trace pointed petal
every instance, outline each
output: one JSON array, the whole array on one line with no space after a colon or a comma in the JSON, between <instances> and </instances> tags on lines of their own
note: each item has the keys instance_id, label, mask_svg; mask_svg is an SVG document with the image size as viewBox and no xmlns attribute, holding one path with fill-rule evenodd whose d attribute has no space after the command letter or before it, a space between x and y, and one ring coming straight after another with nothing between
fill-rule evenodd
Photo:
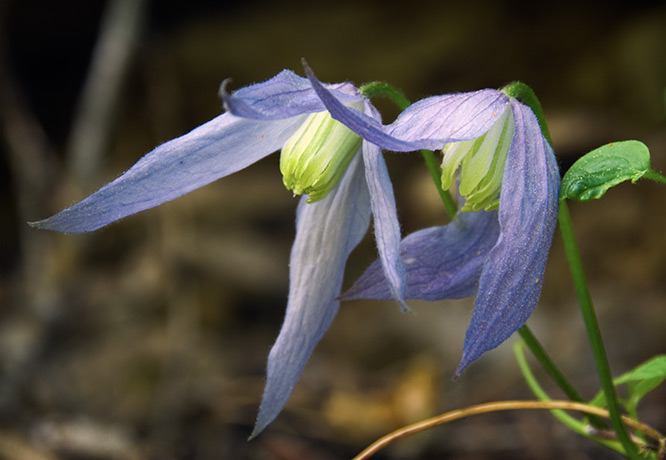
<instances>
[{"instance_id":1,"label":"pointed petal","mask_svg":"<svg viewBox=\"0 0 666 460\"><path fill-rule=\"evenodd\" d=\"M305 66L305 70L315 90L333 117L347 126L368 141L385 149L396 151L412 151L421 149L438 150L448 143L476 138L486 132L509 105L507 96L496 90L488 89L475 92L432 97L420 101L410 106L391 125L383 125L377 120L359 111L347 106L319 82L309 67Z\"/></svg>"},{"instance_id":2,"label":"pointed petal","mask_svg":"<svg viewBox=\"0 0 666 460\"><path fill-rule=\"evenodd\" d=\"M36 227L70 233L92 231L124 217L169 201L220 178L244 168L279 149L303 122L306 116L268 122L242 119L229 114L223 114L204 124L185 135L160 145L142 158L124 174L80 202L47 219L30 224Z\"/></svg>"},{"instance_id":3,"label":"pointed petal","mask_svg":"<svg viewBox=\"0 0 666 460\"><path fill-rule=\"evenodd\" d=\"M368 191L363 175L363 166L359 154L352 161L340 184L323 200L308 205L302 198L298 208L296 237L292 251L290 265L290 284L289 299L284 324L268 358L266 386L252 437L256 436L275 418L289 398L312 351L329 326L339 307L339 302L336 298L340 292L345 264L349 254L367 231L371 211Z\"/></svg>"},{"instance_id":4,"label":"pointed petal","mask_svg":"<svg viewBox=\"0 0 666 460\"><path fill-rule=\"evenodd\" d=\"M406 278L405 269L400 254L400 245L401 235L393 189L388 173L387 167L379 147L367 142L363 142L363 158L365 169L365 176L370 194L377 247L384 275L391 293L392 298L398 301L404 311L408 310L405 300L405 286ZM367 102L365 111L370 114L374 114L374 108ZM379 115L375 113L375 118L379 120Z\"/></svg>"},{"instance_id":5,"label":"pointed petal","mask_svg":"<svg viewBox=\"0 0 666 460\"><path fill-rule=\"evenodd\" d=\"M446 299L454 299L472 296L476 293L481 272L488 253L496 243L499 232L499 225L496 211L488 212L480 211L472 213L458 213L454 221L445 226L427 228L408 235L401 243L400 253L405 265L407 277L406 298L432 301ZM347 292L340 297L341 300L361 299L373 299L388 300L393 298L379 261L375 261Z\"/></svg>"},{"instance_id":6,"label":"pointed petal","mask_svg":"<svg viewBox=\"0 0 666 460\"><path fill-rule=\"evenodd\" d=\"M456 376L485 352L498 346L524 324L536 306L541 290L546 262L551 244L558 213L558 196L560 177L553 150L543 136L533 112L527 107L512 99L511 104L516 123L514 135L503 178L499 210L500 236L496 246L491 250L479 282L479 289L472 319L466 335L462 359L456 372Z\"/></svg>"},{"instance_id":7,"label":"pointed petal","mask_svg":"<svg viewBox=\"0 0 666 460\"><path fill-rule=\"evenodd\" d=\"M320 112L326 109L307 78L301 77L288 70L284 70L274 77L264 82L242 88L230 94L227 93L225 87L228 81L223 82L220 89L220 94L227 110L235 115L245 118L264 120L272 120L292 117L305 113ZM345 103L355 102L364 99L350 82L325 86Z\"/></svg>"}]
</instances>

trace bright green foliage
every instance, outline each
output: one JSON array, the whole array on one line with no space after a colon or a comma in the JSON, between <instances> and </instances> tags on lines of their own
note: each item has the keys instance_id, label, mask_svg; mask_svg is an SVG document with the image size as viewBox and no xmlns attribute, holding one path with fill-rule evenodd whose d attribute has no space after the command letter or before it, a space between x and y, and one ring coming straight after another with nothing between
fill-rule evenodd
<instances>
[{"instance_id":1,"label":"bright green foliage","mask_svg":"<svg viewBox=\"0 0 666 460\"><path fill-rule=\"evenodd\" d=\"M648 149L642 142L631 140L627 141L609 143L588 153L575 162L564 176L561 185L560 199L571 199L582 201L601 198L609 188L627 180L635 182L650 170L650 158Z\"/></svg>"},{"instance_id":2,"label":"bright green foliage","mask_svg":"<svg viewBox=\"0 0 666 460\"><path fill-rule=\"evenodd\" d=\"M634 415L636 414L637 406L641 399L648 393L660 385L666 378L666 355L660 355L651 359L619 377L614 379L615 386L626 384L628 393L626 399L620 401L625 407L628 413ZM600 407L604 407L606 403L604 395L601 391L591 402L591 404Z\"/></svg>"}]
</instances>

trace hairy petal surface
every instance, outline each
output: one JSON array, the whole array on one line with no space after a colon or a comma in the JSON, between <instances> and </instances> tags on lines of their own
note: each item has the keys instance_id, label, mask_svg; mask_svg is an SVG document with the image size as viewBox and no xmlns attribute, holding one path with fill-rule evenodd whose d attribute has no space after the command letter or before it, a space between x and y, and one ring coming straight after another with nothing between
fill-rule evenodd
<instances>
[{"instance_id":1,"label":"hairy petal surface","mask_svg":"<svg viewBox=\"0 0 666 460\"><path fill-rule=\"evenodd\" d=\"M221 86L220 93L227 110L235 115L245 118L263 120L272 120L292 117L305 113L319 112L327 110L307 78L301 77L288 70L284 70L276 76L264 82L251 85L228 94L225 87L229 80L225 80ZM356 102L363 99L356 88L350 83L325 85L332 92L344 103Z\"/></svg>"},{"instance_id":2,"label":"hairy petal surface","mask_svg":"<svg viewBox=\"0 0 666 460\"><path fill-rule=\"evenodd\" d=\"M284 324L268 358L266 387L252 436L256 436L275 418L289 398L313 349L328 328L339 307L338 295L342 284L344 267L349 254L367 232L371 210L369 194L364 177L361 156L356 155L339 185L323 200L309 204L302 197L297 213L297 229L290 262L290 282L289 299Z\"/></svg>"},{"instance_id":3,"label":"hairy petal surface","mask_svg":"<svg viewBox=\"0 0 666 460\"><path fill-rule=\"evenodd\" d=\"M480 211L472 213L458 213L455 219L446 226L433 227L417 231L407 236L400 245L400 254L405 265L407 278L406 299L418 299L431 301L469 297L476 293L480 275L489 252L496 243L499 233L497 211L488 212ZM340 297L341 300L364 299L388 300L393 298L379 261L375 261L346 293Z\"/></svg>"},{"instance_id":4,"label":"hairy petal surface","mask_svg":"<svg viewBox=\"0 0 666 460\"><path fill-rule=\"evenodd\" d=\"M412 151L422 149L439 150L447 143L477 138L486 132L504 111L508 109L509 103L508 97L499 91L490 89L469 93L464 93L433 97L422 100L410 106L391 125L382 125L380 121L344 105L344 101L339 100L335 94L325 88L317 79L310 68L306 66L306 72L315 90L333 117L347 126L366 140L385 149L396 151Z\"/></svg>"},{"instance_id":5,"label":"hairy petal surface","mask_svg":"<svg viewBox=\"0 0 666 460\"><path fill-rule=\"evenodd\" d=\"M486 133L509 107L508 97L499 91L492 89L484 89L474 92L451 94L430 97L419 101L413 104L400 114L396 120L388 127L389 135L399 139L407 139L423 148L434 150L442 149L446 143L475 139Z\"/></svg>"},{"instance_id":6,"label":"hairy petal surface","mask_svg":"<svg viewBox=\"0 0 666 460\"><path fill-rule=\"evenodd\" d=\"M515 119L515 131L510 151L507 158L500 198L499 218L500 234L497 244L490 252L479 282L479 289L471 322L466 334L462 358L455 375L459 375L470 364L487 351L498 346L524 324L536 306L541 290L546 261L551 244L558 213L558 196L560 177L553 150L543 136L534 113L526 106L512 99L511 106Z\"/></svg>"},{"instance_id":7,"label":"hairy petal surface","mask_svg":"<svg viewBox=\"0 0 666 460\"><path fill-rule=\"evenodd\" d=\"M387 284L393 299L399 302L403 310L408 310L405 300L405 291L406 273L400 254L400 245L401 235L393 189L382 153L379 147L368 142L364 142L362 147L366 181L369 189L373 216L377 248ZM366 102L365 113L374 114L374 118L378 119L379 115L370 104Z\"/></svg>"},{"instance_id":8,"label":"hairy petal surface","mask_svg":"<svg viewBox=\"0 0 666 460\"><path fill-rule=\"evenodd\" d=\"M174 199L220 178L243 169L279 149L302 123L307 115L269 122L244 119L225 113L182 136L162 144L147 154L125 173L87 198L51 217L31 224L36 227L67 233L75 233L92 231L127 216L156 206Z\"/></svg>"}]
</instances>

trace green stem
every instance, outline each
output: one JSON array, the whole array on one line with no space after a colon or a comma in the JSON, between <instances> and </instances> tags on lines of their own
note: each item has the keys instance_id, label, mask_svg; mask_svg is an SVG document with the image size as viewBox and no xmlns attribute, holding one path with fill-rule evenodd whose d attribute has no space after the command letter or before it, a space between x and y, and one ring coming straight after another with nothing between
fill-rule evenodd
<instances>
[{"instance_id":1,"label":"green stem","mask_svg":"<svg viewBox=\"0 0 666 460\"><path fill-rule=\"evenodd\" d=\"M607 402L612 424L628 457L634 460L639 460L638 453L625 428L620 417L619 406L599 329L574 236L566 203L562 200L560 207L560 225L570 266L584 319L597 365L598 371ZM505 94L519 99L534 111L544 136L552 146L552 141L541 105L531 88L520 82L515 82L502 89ZM543 349L526 327L521 330L521 335L535 352L536 357L570 398L577 401L582 399L554 365ZM389 98L403 111L409 104L409 100L398 90L390 85L380 82L374 82L360 88L361 93L368 97L381 95ZM423 155L444 205L450 217L455 216L456 208L450 193L441 188L441 172L433 152L423 151ZM647 174L647 178L655 178Z\"/></svg>"},{"instance_id":2,"label":"green stem","mask_svg":"<svg viewBox=\"0 0 666 460\"><path fill-rule=\"evenodd\" d=\"M441 170L439 166L439 162L433 152L428 150L421 150L422 155L430 172L432 178L447 213L452 220L457 212L457 206L449 191L442 189L441 178ZM405 110L410 104L409 100L401 91L389 84L384 82L371 82L360 87L358 92L369 98L380 96L388 97L401 111Z\"/></svg>"},{"instance_id":3,"label":"green stem","mask_svg":"<svg viewBox=\"0 0 666 460\"><path fill-rule=\"evenodd\" d=\"M359 92L364 96L368 98L373 98L379 96L387 97L389 99L402 111L406 109L411 103L407 97L398 89L388 83L375 81L376 82L371 82L364 85L359 88Z\"/></svg>"},{"instance_id":4,"label":"green stem","mask_svg":"<svg viewBox=\"0 0 666 460\"><path fill-rule=\"evenodd\" d=\"M561 200L559 211L559 226L580 306L583 318L591 344L592 350L594 355L601 384L607 403L612 425L628 457L633 460L640 460L640 457L622 421L616 393L602 338L585 275L580 254L575 238L568 208L565 200Z\"/></svg>"},{"instance_id":5,"label":"green stem","mask_svg":"<svg viewBox=\"0 0 666 460\"><path fill-rule=\"evenodd\" d=\"M545 120L544 112L542 108L541 104L533 90L528 86L520 81L516 81L509 84L502 88L502 92L508 96L518 99L526 105L530 107L536 116L542 132L544 136L552 147L552 140L549 129Z\"/></svg>"},{"instance_id":6,"label":"green stem","mask_svg":"<svg viewBox=\"0 0 666 460\"><path fill-rule=\"evenodd\" d=\"M513 347L517 362L525 380L536 397L541 401L551 401L550 397L540 385L529 367L524 351L524 347L527 343L516 342ZM586 437L594 440L620 453L624 453L621 444L616 441L603 440L595 437L589 433L585 424L561 410L550 410L554 417L573 431ZM588 420L598 419L604 427L605 425L598 416L589 415Z\"/></svg>"},{"instance_id":7,"label":"green stem","mask_svg":"<svg viewBox=\"0 0 666 460\"><path fill-rule=\"evenodd\" d=\"M449 191L442 188L441 177L441 170L439 166L439 163L432 151L426 150L421 150L422 155L430 172L432 178L449 218L453 219L457 212L457 206Z\"/></svg>"},{"instance_id":8,"label":"green stem","mask_svg":"<svg viewBox=\"0 0 666 460\"><path fill-rule=\"evenodd\" d=\"M525 344L528 346L539 362L567 396L570 400L581 402L585 402L580 395L566 379L547 354L541 345L525 324L518 331Z\"/></svg>"},{"instance_id":9,"label":"green stem","mask_svg":"<svg viewBox=\"0 0 666 460\"><path fill-rule=\"evenodd\" d=\"M570 400L578 402L585 402L578 392L564 376L557 366L556 366L540 343L532 333L528 327L524 324L518 331L524 342L542 366ZM590 423L597 428L606 428L607 426L600 417L590 416Z\"/></svg>"},{"instance_id":10,"label":"green stem","mask_svg":"<svg viewBox=\"0 0 666 460\"><path fill-rule=\"evenodd\" d=\"M642 177L643 178L652 180L662 184L666 185L666 177L662 175L651 169L648 169Z\"/></svg>"},{"instance_id":11,"label":"green stem","mask_svg":"<svg viewBox=\"0 0 666 460\"><path fill-rule=\"evenodd\" d=\"M626 455L633 460L640 459L635 445L631 440L621 419L617 397L596 316L587 284L579 252L574 235L568 208L563 198L560 202L559 215L560 228L583 318L592 347L600 380L607 401L612 424L622 445L626 451ZM515 97L532 109L536 116L543 134L547 140L552 146L552 141L541 104L532 89L528 86L521 82L513 82L501 90L510 97Z\"/></svg>"},{"instance_id":12,"label":"green stem","mask_svg":"<svg viewBox=\"0 0 666 460\"><path fill-rule=\"evenodd\" d=\"M519 331L522 338L540 363L558 385L571 400L583 402L582 398L554 364L540 344L525 325ZM527 85L519 81L515 81L505 86L502 90L507 96L516 98L531 108L537 118L542 133L548 142L552 145L552 140L541 103L532 89ZM605 423L598 418L591 418L590 421L596 427L606 427Z\"/></svg>"}]
</instances>

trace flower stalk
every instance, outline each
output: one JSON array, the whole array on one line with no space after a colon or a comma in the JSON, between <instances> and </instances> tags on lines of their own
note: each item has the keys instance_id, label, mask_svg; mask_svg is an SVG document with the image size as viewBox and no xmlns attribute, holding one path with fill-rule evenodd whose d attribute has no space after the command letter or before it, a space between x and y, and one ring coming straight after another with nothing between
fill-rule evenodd
<instances>
[{"instance_id":1,"label":"flower stalk","mask_svg":"<svg viewBox=\"0 0 666 460\"><path fill-rule=\"evenodd\" d=\"M580 254L576 241L566 200L561 200L559 211L559 224L562 237L581 311L593 352L601 384L607 403L610 420L618 438L625 450L625 455L632 460L637 460L641 458L622 421L617 396L597 319L586 279Z\"/></svg>"},{"instance_id":2,"label":"flower stalk","mask_svg":"<svg viewBox=\"0 0 666 460\"><path fill-rule=\"evenodd\" d=\"M595 440L601 444L620 453L624 452L621 444L616 440L611 440L595 438L591 433L591 429L587 422L576 419L562 410L551 410L552 415L571 430L585 437ZM526 341L514 343L514 354L522 374L526 382L536 397L541 401L552 401L550 397L540 385L528 365L524 350ZM606 425L600 417L592 414L588 414L588 419L597 432L597 424L600 429L605 429ZM574 401L576 402L585 403L582 401Z\"/></svg>"},{"instance_id":3,"label":"flower stalk","mask_svg":"<svg viewBox=\"0 0 666 460\"><path fill-rule=\"evenodd\" d=\"M666 177L662 175L651 169L648 169L648 170L642 177L646 179L652 180L661 184L666 185Z\"/></svg>"},{"instance_id":4,"label":"flower stalk","mask_svg":"<svg viewBox=\"0 0 666 460\"><path fill-rule=\"evenodd\" d=\"M525 344L528 346L538 361L569 399L578 402L584 402L583 398L566 378L550 358L540 343L527 326L523 326L518 331Z\"/></svg>"},{"instance_id":5,"label":"flower stalk","mask_svg":"<svg viewBox=\"0 0 666 460\"><path fill-rule=\"evenodd\" d=\"M623 447L628 458L638 460L640 457L623 423L606 353L585 275L580 254L573 231L571 219L565 199L561 199L558 215L558 221L575 287L584 321L595 359L602 388L606 397L611 422ZM541 105L533 91L526 85L520 82L514 82L504 88L502 92L520 99L533 110L538 120L545 138L552 144L552 140L550 134Z\"/></svg>"},{"instance_id":6,"label":"flower stalk","mask_svg":"<svg viewBox=\"0 0 666 460\"><path fill-rule=\"evenodd\" d=\"M540 102L532 89L527 85L519 81L515 81L505 86L501 91L509 96L518 99L531 108L537 119L544 137L552 146L552 138L547 124L545 118L544 112Z\"/></svg>"}]
</instances>

